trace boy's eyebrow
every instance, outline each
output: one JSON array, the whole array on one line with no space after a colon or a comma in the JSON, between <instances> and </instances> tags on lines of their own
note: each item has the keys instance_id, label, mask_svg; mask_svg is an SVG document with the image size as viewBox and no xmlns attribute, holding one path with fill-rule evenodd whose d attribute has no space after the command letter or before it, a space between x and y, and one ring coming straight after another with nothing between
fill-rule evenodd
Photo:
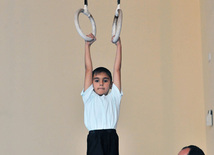
<instances>
[{"instance_id":1,"label":"boy's eyebrow","mask_svg":"<svg viewBox=\"0 0 214 155\"><path fill-rule=\"evenodd\" d=\"M93 79L100 79L98 77L94 77Z\"/></svg>"},{"instance_id":2,"label":"boy's eyebrow","mask_svg":"<svg viewBox=\"0 0 214 155\"><path fill-rule=\"evenodd\" d=\"M99 77L95 77L92 79L101 79ZM111 79L109 77L105 77L102 79Z\"/></svg>"}]
</instances>

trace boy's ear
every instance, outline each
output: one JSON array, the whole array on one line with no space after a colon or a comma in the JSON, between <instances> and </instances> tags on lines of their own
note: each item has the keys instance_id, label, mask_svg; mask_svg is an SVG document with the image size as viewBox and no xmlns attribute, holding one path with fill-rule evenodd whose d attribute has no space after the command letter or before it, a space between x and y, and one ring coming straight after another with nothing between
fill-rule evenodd
<instances>
[{"instance_id":1,"label":"boy's ear","mask_svg":"<svg viewBox=\"0 0 214 155\"><path fill-rule=\"evenodd\" d=\"M112 88L113 82L111 82L110 87L111 90Z\"/></svg>"}]
</instances>

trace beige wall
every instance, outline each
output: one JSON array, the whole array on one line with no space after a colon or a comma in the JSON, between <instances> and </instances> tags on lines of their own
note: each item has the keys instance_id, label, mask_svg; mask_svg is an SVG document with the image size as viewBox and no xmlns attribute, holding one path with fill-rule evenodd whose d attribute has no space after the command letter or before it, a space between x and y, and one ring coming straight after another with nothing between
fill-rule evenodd
<instances>
[{"instance_id":1,"label":"beige wall","mask_svg":"<svg viewBox=\"0 0 214 155\"><path fill-rule=\"evenodd\" d=\"M214 60L213 62L214 54L214 50L213 52L214 47L213 43L214 39L214 29L213 31L214 23L213 15L214 11L213 9L214 5L214 2L211 0L204 0L206 1L201 1L202 23L202 44L203 61L204 81L204 87L205 93L204 91L205 101L205 111L207 114L208 110L214 109L214 101L213 97L214 91L214 85L213 81L214 77L214 64L213 66ZM214 128L212 127L206 127L207 143L207 153L209 154L213 154L214 150ZM209 54L212 56L211 60L207 59Z\"/></svg>"},{"instance_id":2,"label":"beige wall","mask_svg":"<svg viewBox=\"0 0 214 155\"><path fill-rule=\"evenodd\" d=\"M0 154L9 155L81 155L85 154L87 131L83 122L83 105L80 93L83 87L84 71L84 42L77 33L74 24L74 14L76 10L83 6L83 1L71 0L60 1L56 0L42 0L30 1L24 0L14 1L2 0L0 4L0 92ZM200 7L199 1L191 0L149 0L145 1L131 0L121 1L121 6L124 15L122 33L123 54L122 85L124 94L118 126L118 133L120 137L120 155L143 154L154 155L158 154L165 155L177 154L184 145L195 144L206 150L204 101L203 90L201 42ZM115 47L110 41L113 16L116 6L116 1L107 1L89 0L89 9L94 17L97 27L97 42L91 47L94 67L105 66L112 70L114 59ZM90 23L84 16L80 16L82 27L86 33L90 32Z\"/></svg>"}]
</instances>

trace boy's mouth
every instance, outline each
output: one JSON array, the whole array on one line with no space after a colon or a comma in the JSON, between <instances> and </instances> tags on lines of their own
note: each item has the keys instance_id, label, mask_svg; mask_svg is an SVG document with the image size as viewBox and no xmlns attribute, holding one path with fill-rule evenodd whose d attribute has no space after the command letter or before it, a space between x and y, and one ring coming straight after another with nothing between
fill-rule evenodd
<instances>
[{"instance_id":1,"label":"boy's mouth","mask_svg":"<svg viewBox=\"0 0 214 155\"><path fill-rule=\"evenodd\" d=\"M104 90L106 88L97 88L100 89Z\"/></svg>"}]
</instances>

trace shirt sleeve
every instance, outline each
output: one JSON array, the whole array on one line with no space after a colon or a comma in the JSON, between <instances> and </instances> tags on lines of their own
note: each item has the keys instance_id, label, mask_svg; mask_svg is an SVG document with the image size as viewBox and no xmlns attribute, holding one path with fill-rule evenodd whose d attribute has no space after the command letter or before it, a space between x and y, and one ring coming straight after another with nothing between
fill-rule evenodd
<instances>
[{"instance_id":1,"label":"shirt sleeve","mask_svg":"<svg viewBox=\"0 0 214 155\"><path fill-rule=\"evenodd\" d=\"M113 83L112 87L112 91L120 96L124 96L123 95L122 89L120 92L119 90L115 84Z\"/></svg>"},{"instance_id":2,"label":"shirt sleeve","mask_svg":"<svg viewBox=\"0 0 214 155\"><path fill-rule=\"evenodd\" d=\"M120 92L119 90L115 84L113 84L112 87L112 89L110 93L111 96L116 99L116 103L120 104L121 99L123 95L122 89Z\"/></svg>"},{"instance_id":3,"label":"shirt sleeve","mask_svg":"<svg viewBox=\"0 0 214 155\"><path fill-rule=\"evenodd\" d=\"M93 92L93 85L91 85L88 89L84 91L84 88L81 93L81 94L84 104L85 104L90 97Z\"/></svg>"}]
</instances>

